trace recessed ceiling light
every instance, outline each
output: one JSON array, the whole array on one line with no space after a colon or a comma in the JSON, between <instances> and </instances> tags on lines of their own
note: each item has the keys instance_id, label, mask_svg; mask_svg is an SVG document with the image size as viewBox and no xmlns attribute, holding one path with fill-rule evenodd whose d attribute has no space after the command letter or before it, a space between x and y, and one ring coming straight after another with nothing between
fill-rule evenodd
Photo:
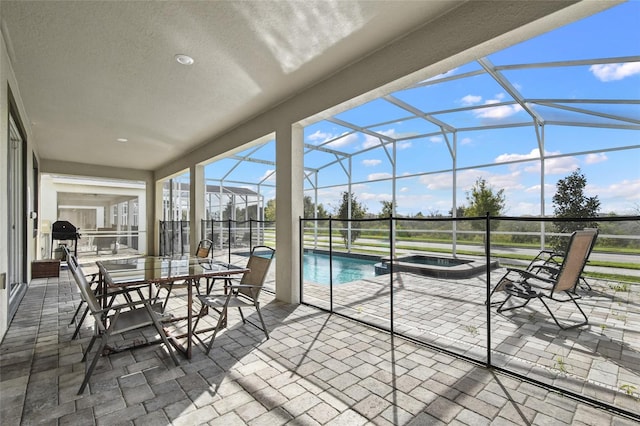
<instances>
[{"instance_id":1,"label":"recessed ceiling light","mask_svg":"<svg viewBox=\"0 0 640 426\"><path fill-rule=\"evenodd\" d=\"M116 141L121 143L125 143L129 141L128 140L127 138L117 138Z\"/></svg>"},{"instance_id":2,"label":"recessed ceiling light","mask_svg":"<svg viewBox=\"0 0 640 426\"><path fill-rule=\"evenodd\" d=\"M175 55L175 60L176 58L177 62L183 65L191 65L194 63L194 59L191 57L187 55L183 54L179 54Z\"/></svg>"}]
</instances>

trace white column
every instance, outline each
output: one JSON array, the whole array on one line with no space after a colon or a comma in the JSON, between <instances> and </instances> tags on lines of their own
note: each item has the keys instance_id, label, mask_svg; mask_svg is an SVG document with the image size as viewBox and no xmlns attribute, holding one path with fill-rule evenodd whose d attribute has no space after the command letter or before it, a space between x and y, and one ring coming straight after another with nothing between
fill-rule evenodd
<instances>
[{"instance_id":1,"label":"white column","mask_svg":"<svg viewBox=\"0 0 640 426\"><path fill-rule=\"evenodd\" d=\"M190 253L195 253L195 250L201 238L201 220L204 216L205 206L205 185L204 166L199 164L190 167L190 204L189 217L190 225L189 238L191 248Z\"/></svg>"},{"instance_id":2,"label":"white column","mask_svg":"<svg viewBox=\"0 0 640 426\"><path fill-rule=\"evenodd\" d=\"M169 220L164 217L164 182L160 181L157 181L152 184L147 184L147 201L149 206L153 206L153 209L149 208L147 211L147 230L148 234L147 238L149 249L147 253L154 255L160 254L160 228L159 224L160 220ZM149 199L152 193L153 198Z\"/></svg>"},{"instance_id":3,"label":"white column","mask_svg":"<svg viewBox=\"0 0 640 426\"><path fill-rule=\"evenodd\" d=\"M303 214L303 128L298 125L289 126L284 124L276 130L276 244L277 251L276 258L276 298L287 303L300 303L300 254L301 243L299 239L299 219Z\"/></svg>"},{"instance_id":4,"label":"white column","mask_svg":"<svg viewBox=\"0 0 640 426\"><path fill-rule=\"evenodd\" d=\"M131 199L127 201L127 245L130 249L133 244L133 231L132 229L134 221L134 203L135 199L131 200Z\"/></svg>"}]
</instances>

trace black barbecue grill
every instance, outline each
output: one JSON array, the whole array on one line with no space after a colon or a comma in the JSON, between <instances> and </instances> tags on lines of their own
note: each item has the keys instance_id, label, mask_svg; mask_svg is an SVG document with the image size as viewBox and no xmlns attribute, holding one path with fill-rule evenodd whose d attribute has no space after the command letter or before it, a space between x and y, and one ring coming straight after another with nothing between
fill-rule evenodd
<instances>
[{"instance_id":1,"label":"black barbecue grill","mask_svg":"<svg viewBox=\"0 0 640 426\"><path fill-rule=\"evenodd\" d=\"M77 241L80 237L80 235L77 228L68 221L55 221L52 226L52 238L51 251L53 252L53 240L66 241L73 241L74 249L74 256L77 256Z\"/></svg>"}]
</instances>

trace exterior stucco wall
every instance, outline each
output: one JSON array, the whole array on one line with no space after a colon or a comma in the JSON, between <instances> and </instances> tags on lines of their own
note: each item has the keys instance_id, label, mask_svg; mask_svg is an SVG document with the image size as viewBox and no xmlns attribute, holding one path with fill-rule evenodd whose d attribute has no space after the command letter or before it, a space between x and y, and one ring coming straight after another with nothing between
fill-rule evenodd
<instances>
[{"instance_id":1,"label":"exterior stucco wall","mask_svg":"<svg viewBox=\"0 0 640 426\"><path fill-rule=\"evenodd\" d=\"M17 113L26 133L26 144L25 148L26 160L26 178L25 187L29 194L33 194L34 187L33 180L33 154L37 155L33 142L31 126L24 108L3 35L0 32L0 179L0 237L0 274L4 274L5 282L8 270L8 256L7 252L9 223L8 210L8 151L9 135L8 130L9 98L10 92L17 108ZM0 340L4 335L8 326L9 298L8 283L4 282L4 288L0 290ZM33 222L25 219L26 225L27 245L26 250L27 258L23 260L27 263L25 280L30 281L30 270L28 266L35 252L36 238L33 238ZM24 208L29 208L30 204Z\"/></svg>"}]
</instances>

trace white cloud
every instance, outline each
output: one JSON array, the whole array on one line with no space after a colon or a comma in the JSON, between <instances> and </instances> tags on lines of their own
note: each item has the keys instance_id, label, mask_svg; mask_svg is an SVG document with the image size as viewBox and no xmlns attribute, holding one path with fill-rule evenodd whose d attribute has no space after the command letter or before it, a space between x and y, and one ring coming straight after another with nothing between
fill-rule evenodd
<instances>
[{"instance_id":1,"label":"white cloud","mask_svg":"<svg viewBox=\"0 0 640 426\"><path fill-rule=\"evenodd\" d=\"M608 157L603 153L591 153L593 154L588 154L585 159L585 164L594 164L606 161L608 160Z\"/></svg>"},{"instance_id":2,"label":"white cloud","mask_svg":"<svg viewBox=\"0 0 640 426\"><path fill-rule=\"evenodd\" d=\"M459 141L461 145L464 145L472 143L472 139L467 137L464 137Z\"/></svg>"},{"instance_id":3,"label":"white cloud","mask_svg":"<svg viewBox=\"0 0 640 426\"><path fill-rule=\"evenodd\" d=\"M540 154L539 149L535 148L530 151L529 153L525 154L507 154L509 153L499 155L495 160L496 163L499 163L515 161L533 159L540 159Z\"/></svg>"},{"instance_id":4,"label":"white cloud","mask_svg":"<svg viewBox=\"0 0 640 426\"><path fill-rule=\"evenodd\" d=\"M401 189L400 187L400 192L409 192L410 190L410 188L406 187L402 187Z\"/></svg>"},{"instance_id":5,"label":"white cloud","mask_svg":"<svg viewBox=\"0 0 640 426\"><path fill-rule=\"evenodd\" d=\"M484 108L480 110L474 111L475 115L480 118L499 119L505 118L514 115L522 110L522 108L518 103L513 105L504 105L493 107L488 108ZM493 104L498 103L497 99L485 102L485 105Z\"/></svg>"},{"instance_id":6,"label":"white cloud","mask_svg":"<svg viewBox=\"0 0 640 426\"><path fill-rule=\"evenodd\" d=\"M380 139L371 135L365 134L365 140L362 145L363 149L369 148L371 147L378 146L382 143ZM386 136L393 138L393 139L397 139L398 136L395 129L390 129L385 131L379 131L380 134Z\"/></svg>"},{"instance_id":7,"label":"white cloud","mask_svg":"<svg viewBox=\"0 0 640 426\"><path fill-rule=\"evenodd\" d=\"M524 192L536 194L540 194L540 190L541 186L539 185L533 185L529 187L527 187L524 191ZM554 194L556 190L555 184L545 183L545 195Z\"/></svg>"},{"instance_id":8,"label":"white cloud","mask_svg":"<svg viewBox=\"0 0 640 426\"><path fill-rule=\"evenodd\" d=\"M366 159L362 161L362 164L366 167L373 167L378 165L382 163L382 161L378 159Z\"/></svg>"},{"instance_id":9,"label":"white cloud","mask_svg":"<svg viewBox=\"0 0 640 426\"><path fill-rule=\"evenodd\" d=\"M362 145L363 150L364 149L369 148L376 146L380 146L382 142L380 139L367 134L365 134L365 140Z\"/></svg>"},{"instance_id":10,"label":"white cloud","mask_svg":"<svg viewBox=\"0 0 640 426\"><path fill-rule=\"evenodd\" d=\"M450 189L452 186L452 175L447 173L442 173L440 174L424 175L419 177L419 182L424 185L430 190L437 190Z\"/></svg>"},{"instance_id":11,"label":"white cloud","mask_svg":"<svg viewBox=\"0 0 640 426\"><path fill-rule=\"evenodd\" d=\"M481 102L482 98L481 96L475 95L465 95L461 100L462 105L469 106L477 104Z\"/></svg>"},{"instance_id":12,"label":"white cloud","mask_svg":"<svg viewBox=\"0 0 640 426\"><path fill-rule=\"evenodd\" d=\"M640 200L640 179L630 180L625 179L623 181L610 184L606 186L588 185L585 189L585 193L590 196L598 195L598 197L602 199L607 198L621 198L627 200L627 201Z\"/></svg>"},{"instance_id":13,"label":"white cloud","mask_svg":"<svg viewBox=\"0 0 640 426\"><path fill-rule=\"evenodd\" d=\"M503 189L506 191L523 191L526 187L520 182L521 174L519 171L513 171L512 173L502 174L490 174L483 176L489 185L493 187L497 191Z\"/></svg>"},{"instance_id":14,"label":"white cloud","mask_svg":"<svg viewBox=\"0 0 640 426\"><path fill-rule=\"evenodd\" d=\"M329 139L330 139L331 135L327 133L317 130L317 131L307 137L309 141L318 141L323 142Z\"/></svg>"},{"instance_id":15,"label":"white cloud","mask_svg":"<svg viewBox=\"0 0 640 426\"><path fill-rule=\"evenodd\" d=\"M368 179L369 181L373 180L386 179L390 178L393 176L389 173L385 172L380 172L382 173L373 173L368 175Z\"/></svg>"},{"instance_id":16,"label":"white cloud","mask_svg":"<svg viewBox=\"0 0 640 426\"><path fill-rule=\"evenodd\" d=\"M545 174L550 175L565 174L575 171L579 166L579 161L574 157L562 157L558 158L553 158L545 160ZM534 163L524 166L524 171L530 173L540 173L541 169L541 165L539 161Z\"/></svg>"},{"instance_id":17,"label":"white cloud","mask_svg":"<svg viewBox=\"0 0 640 426\"><path fill-rule=\"evenodd\" d=\"M326 145L328 147L336 148L343 147L349 145L358 141L358 134L354 133L344 133L343 136L342 136Z\"/></svg>"},{"instance_id":18,"label":"white cloud","mask_svg":"<svg viewBox=\"0 0 640 426\"><path fill-rule=\"evenodd\" d=\"M273 169L268 169L270 170L266 170L264 174L258 179L258 182L262 182L265 178L267 182L275 182L276 175L274 172L276 171Z\"/></svg>"},{"instance_id":19,"label":"white cloud","mask_svg":"<svg viewBox=\"0 0 640 426\"><path fill-rule=\"evenodd\" d=\"M566 174L570 173L579 168L579 164L578 160L574 157L563 157L559 158L546 159L545 163L545 173L549 175L558 174ZM539 164L535 165L535 166L527 168L526 171L534 171L534 169L540 170Z\"/></svg>"},{"instance_id":20,"label":"white cloud","mask_svg":"<svg viewBox=\"0 0 640 426\"><path fill-rule=\"evenodd\" d=\"M442 143L444 140L442 136L433 136L428 139L428 140L433 143Z\"/></svg>"},{"instance_id":21,"label":"white cloud","mask_svg":"<svg viewBox=\"0 0 640 426\"><path fill-rule=\"evenodd\" d=\"M629 63L601 64L592 65L589 69L598 80L605 82L620 80L633 75L640 74L640 62L633 62Z\"/></svg>"},{"instance_id":22,"label":"white cloud","mask_svg":"<svg viewBox=\"0 0 640 426\"><path fill-rule=\"evenodd\" d=\"M586 196L597 196L601 202L600 212L610 212L614 212L620 214L636 214L636 207L640 202L640 179L626 179L619 182L612 183L604 186L587 184L585 191Z\"/></svg>"},{"instance_id":23,"label":"white cloud","mask_svg":"<svg viewBox=\"0 0 640 426\"><path fill-rule=\"evenodd\" d=\"M362 145L362 149L365 149L378 146L381 146L382 141L377 137L368 134L364 134L365 139ZM390 129L383 131L378 131L377 133L391 138L396 140L403 136L405 136L408 134L401 134L397 133L395 129ZM411 141L404 141L400 142L397 142L396 146L398 150L407 149L411 147L412 145Z\"/></svg>"},{"instance_id":24,"label":"white cloud","mask_svg":"<svg viewBox=\"0 0 640 426\"><path fill-rule=\"evenodd\" d=\"M521 111L522 107L516 103L515 105L504 105L493 107L474 110L473 113L477 118L501 119L515 114ZM468 95L463 97L461 101L464 105L470 106L479 104L482 99L480 96ZM506 97L504 93L499 93L494 96L494 99L489 99L484 102L484 105L490 105L500 103Z\"/></svg>"},{"instance_id":25,"label":"white cloud","mask_svg":"<svg viewBox=\"0 0 640 426\"><path fill-rule=\"evenodd\" d=\"M453 176L449 173L439 173L437 174L425 175L419 177L419 182L431 190L449 190L452 188ZM458 186L464 187L471 186L478 176L482 175L482 171L478 170L465 170L457 174L457 180Z\"/></svg>"},{"instance_id":26,"label":"white cloud","mask_svg":"<svg viewBox=\"0 0 640 426\"><path fill-rule=\"evenodd\" d=\"M363 193L356 194L356 198L360 201L390 201L392 198L391 194L383 194L373 193L361 192Z\"/></svg>"},{"instance_id":27,"label":"white cloud","mask_svg":"<svg viewBox=\"0 0 640 426\"><path fill-rule=\"evenodd\" d=\"M345 132L340 135L335 135L330 133L322 132L319 130L308 136L307 135L307 140L316 144L319 145L323 144L329 140L336 139L326 145L328 147L337 148L349 145L358 141L358 134Z\"/></svg>"},{"instance_id":28,"label":"white cloud","mask_svg":"<svg viewBox=\"0 0 640 426\"><path fill-rule=\"evenodd\" d=\"M459 172L456 179L458 188L466 190L470 189L480 177L485 179L488 184L496 190L505 189L505 191L521 191L525 189L524 185L519 181L521 174L517 170L511 173L501 174L493 174L489 173L485 170L479 170L471 169ZM452 175L449 173L442 173L438 174L421 176L418 180L430 190L450 190L452 187Z\"/></svg>"},{"instance_id":29,"label":"white cloud","mask_svg":"<svg viewBox=\"0 0 640 426\"><path fill-rule=\"evenodd\" d=\"M556 158L550 158L545 160L545 174L561 174L571 172L579 167L579 161L574 157L560 157ZM540 158L539 149L535 148L526 154L502 154L495 158L495 162L500 163L525 160L536 160ZM541 165L539 161L532 163L525 163L523 170L529 173L540 173ZM545 151L545 155L559 155L561 152L553 152ZM518 166L515 166L511 169L518 170Z\"/></svg>"}]
</instances>

